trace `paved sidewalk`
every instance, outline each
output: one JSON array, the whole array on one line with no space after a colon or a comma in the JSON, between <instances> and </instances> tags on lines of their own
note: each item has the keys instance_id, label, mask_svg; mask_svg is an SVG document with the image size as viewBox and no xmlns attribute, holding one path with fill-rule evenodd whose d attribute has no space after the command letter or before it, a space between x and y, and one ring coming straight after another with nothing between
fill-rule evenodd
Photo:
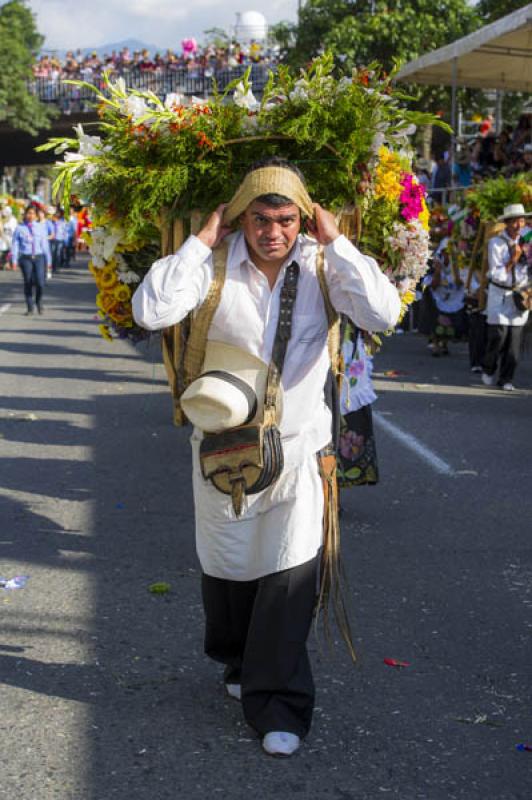
<instances>
[{"instance_id":1,"label":"paved sidewalk","mask_svg":"<svg viewBox=\"0 0 532 800\"><path fill-rule=\"evenodd\" d=\"M376 365L381 396L376 407L384 419L415 436L454 468L453 477L442 475L384 430L377 432L383 480L377 487L356 489L344 495L343 541L361 664L353 670L340 647L334 657L310 639L318 696L314 727L298 756L286 761L267 758L241 718L239 704L224 697L220 669L202 655L202 611L194 543L187 431L171 427L171 407L157 342L136 350L125 342L106 343L96 330L93 281L80 264L46 284L45 315L25 318L20 274L0 272L0 575L30 574L26 589L0 594L0 705L2 716L0 797L31 800L134 800L289 798L373 800L382 796L423 800L530 800L532 754L515 750L518 743L532 740L530 669L532 570L529 519L532 370L526 361L520 374L525 389L510 397L482 388L468 376L464 347L458 347L450 361L431 361L420 338L407 336L388 341ZM147 588L158 580L172 584L169 595L153 596ZM407 660L412 666L401 670L383 664L384 657ZM408 373L395 379L384 374L393 368Z\"/></svg>"}]
</instances>

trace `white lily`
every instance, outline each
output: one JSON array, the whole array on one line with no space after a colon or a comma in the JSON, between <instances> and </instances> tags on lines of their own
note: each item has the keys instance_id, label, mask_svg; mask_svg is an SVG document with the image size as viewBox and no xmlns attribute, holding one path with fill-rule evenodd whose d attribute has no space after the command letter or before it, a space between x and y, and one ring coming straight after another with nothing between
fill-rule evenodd
<instances>
[{"instance_id":1,"label":"white lily","mask_svg":"<svg viewBox=\"0 0 532 800\"><path fill-rule=\"evenodd\" d=\"M170 93L165 96L164 104L165 108L171 110L175 106L184 105L184 100L185 100L184 96L178 93Z\"/></svg>"},{"instance_id":2,"label":"white lily","mask_svg":"<svg viewBox=\"0 0 532 800\"><path fill-rule=\"evenodd\" d=\"M131 117L133 122L135 122L141 118L146 116L151 110L144 99L136 95L129 95L126 99L121 102L121 109L123 113ZM145 125L150 120L145 120Z\"/></svg>"},{"instance_id":3,"label":"white lily","mask_svg":"<svg viewBox=\"0 0 532 800\"><path fill-rule=\"evenodd\" d=\"M236 87L233 96L234 103L239 107L247 109L249 111L258 111L260 104L256 99L250 87L246 89L243 82L240 82Z\"/></svg>"},{"instance_id":4,"label":"white lily","mask_svg":"<svg viewBox=\"0 0 532 800\"><path fill-rule=\"evenodd\" d=\"M120 77L115 83L110 82L111 89L115 91L115 93L119 94L125 97L127 93L126 84L124 78Z\"/></svg>"},{"instance_id":5,"label":"white lily","mask_svg":"<svg viewBox=\"0 0 532 800\"><path fill-rule=\"evenodd\" d=\"M100 136L91 136L85 133L81 124L74 127L74 130L79 140L79 153L83 156L96 156L101 154L102 150L102 142Z\"/></svg>"},{"instance_id":6,"label":"white lily","mask_svg":"<svg viewBox=\"0 0 532 800\"><path fill-rule=\"evenodd\" d=\"M94 266L98 268L103 268L113 255L117 246L123 238L123 234L122 230L117 228L113 229L100 228L96 228L91 231L91 237L90 250Z\"/></svg>"},{"instance_id":7,"label":"white lily","mask_svg":"<svg viewBox=\"0 0 532 800\"><path fill-rule=\"evenodd\" d=\"M121 283L127 284L131 284L140 282L140 276L132 270L126 271L119 271L118 276Z\"/></svg>"},{"instance_id":8,"label":"white lily","mask_svg":"<svg viewBox=\"0 0 532 800\"><path fill-rule=\"evenodd\" d=\"M402 128L393 134L392 135L393 139L399 140L411 136L415 133L417 129L415 124L411 124Z\"/></svg>"}]
</instances>

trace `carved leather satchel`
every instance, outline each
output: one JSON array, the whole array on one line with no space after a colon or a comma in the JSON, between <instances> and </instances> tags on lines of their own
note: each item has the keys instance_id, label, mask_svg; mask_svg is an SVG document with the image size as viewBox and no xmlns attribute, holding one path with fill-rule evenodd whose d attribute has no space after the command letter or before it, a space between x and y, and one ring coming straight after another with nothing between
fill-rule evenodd
<instances>
[{"instance_id":1,"label":"carved leather satchel","mask_svg":"<svg viewBox=\"0 0 532 800\"><path fill-rule=\"evenodd\" d=\"M211 482L220 492L231 496L234 511L238 518L242 513L245 496L257 493L269 487L280 477L284 464L278 416L280 383L287 347L291 334L293 310L296 298L299 273L299 265L293 261L287 268L280 298L280 313L267 377L262 421L256 424L244 425L218 433L205 434L200 446L200 464L203 477Z\"/></svg>"}]
</instances>

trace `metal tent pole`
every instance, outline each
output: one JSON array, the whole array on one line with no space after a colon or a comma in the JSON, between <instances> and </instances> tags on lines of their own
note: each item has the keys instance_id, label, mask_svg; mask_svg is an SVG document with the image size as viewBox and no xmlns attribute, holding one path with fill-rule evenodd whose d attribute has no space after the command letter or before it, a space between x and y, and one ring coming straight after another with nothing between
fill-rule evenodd
<instances>
[{"instance_id":1,"label":"metal tent pole","mask_svg":"<svg viewBox=\"0 0 532 800\"><path fill-rule=\"evenodd\" d=\"M451 109L451 126L452 130L451 139L450 158L451 180L451 186L453 185L454 177L455 150L456 144L457 109L457 83L458 61L457 57L454 57L452 63L452 86ZM450 200L453 199L451 195Z\"/></svg>"}]
</instances>

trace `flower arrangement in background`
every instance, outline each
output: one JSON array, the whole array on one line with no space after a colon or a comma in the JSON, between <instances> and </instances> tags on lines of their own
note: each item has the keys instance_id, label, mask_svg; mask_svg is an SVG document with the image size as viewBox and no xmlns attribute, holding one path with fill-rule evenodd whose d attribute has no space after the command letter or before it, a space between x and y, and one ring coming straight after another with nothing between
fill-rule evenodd
<instances>
[{"instance_id":1,"label":"flower arrangement in background","mask_svg":"<svg viewBox=\"0 0 532 800\"><path fill-rule=\"evenodd\" d=\"M301 166L313 199L340 214L356 216L355 234L362 250L374 256L385 272L395 279L406 302L410 301L410 283L427 269L428 248L422 247L427 216L426 205L412 171L409 138L419 124L443 124L432 115L409 111L402 107L404 96L395 90L389 77L376 64L337 80L333 74L333 57L327 54L314 61L309 70L294 74L283 66L271 75L260 100L255 97L248 73L208 99L194 98L189 102L175 93L163 99L151 92L127 90L121 78L115 84L107 76L105 93L93 87L104 139L88 135L77 125L75 138L51 140L39 149L53 149L62 156L53 189L66 206L72 192L78 192L94 206L96 223L88 240L92 259L91 268L98 290L98 308L102 318L102 335L138 338L144 334L131 319L130 294L160 252L161 230L182 218L187 229L194 211L203 217L232 195L250 163L266 155L281 154Z\"/></svg>"}]
</instances>

